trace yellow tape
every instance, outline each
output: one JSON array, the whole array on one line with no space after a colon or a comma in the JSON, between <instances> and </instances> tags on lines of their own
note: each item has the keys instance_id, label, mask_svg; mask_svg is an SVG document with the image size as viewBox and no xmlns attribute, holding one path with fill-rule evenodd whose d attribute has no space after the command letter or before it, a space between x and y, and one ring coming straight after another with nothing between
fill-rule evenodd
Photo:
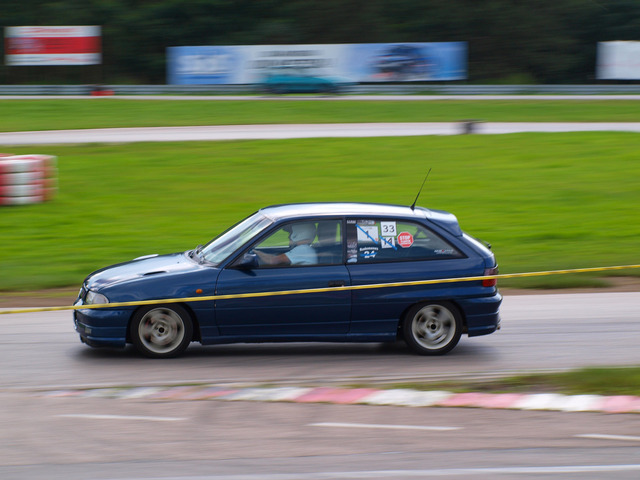
<instances>
[{"instance_id":1,"label":"yellow tape","mask_svg":"<svg viewBox=\"0 0 640 480\"><path fill-rule=\"evenodd\" d=\"M33 313L51 311L79 310L165 304L247 298L319 293L335 291L348 291L409 286L416 286L433 284L478 281L492 279L500 279L519 278L578 273L598 272L640 268L640 265L622 265L618 266L597 267L559 270L504 274L438 279L389 283L316 288L308 289L246 293L165 299L158 299L142 301L121 302L105 304L83 305L48 307L25 308L6 310L0 310L0 315L5 314Z\"/></svg>"}]
</instances>

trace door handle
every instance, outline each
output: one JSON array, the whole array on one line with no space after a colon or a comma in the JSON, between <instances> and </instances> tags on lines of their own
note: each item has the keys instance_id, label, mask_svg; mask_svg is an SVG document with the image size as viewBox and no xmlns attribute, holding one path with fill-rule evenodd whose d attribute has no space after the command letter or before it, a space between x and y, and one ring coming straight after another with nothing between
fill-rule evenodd
<instances>
[{"instance_id":1,"label":"door handle","mask_svg":"<svg viewBox=\"0 0 640 480\"><path fill-rule=\"evenodd\" d=\"M345 281L340 280L337 280L333 281L329 281L328 284L329 287L341 287L345 286Z\"/></svg>"}]
</instances>

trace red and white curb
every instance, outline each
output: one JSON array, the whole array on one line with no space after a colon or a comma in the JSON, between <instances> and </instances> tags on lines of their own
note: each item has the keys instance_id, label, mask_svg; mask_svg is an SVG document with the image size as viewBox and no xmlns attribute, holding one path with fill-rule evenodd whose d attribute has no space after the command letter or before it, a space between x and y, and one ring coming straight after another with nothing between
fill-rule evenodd
<instances>
[{"instance_id":1,"label":"red and white curb","mask_svg":"<svg viewBox=\"0 0 640 480\"><path fill-rule=\"evenodd\" d=\"M197 386L112 388L55 390L43 394L47 397L107 398L124 399L137 399L173 401L200 400L243 401L313 403L376 405L382 405L412 407L456 407L493 409L536 410L574 412L640 413L640 396L565 395L551 393L535 394L503 393L456 393L445 391L422 391L406 389L343 388L323 387L265 387L237 388L224 386L201 385Z\"/></svg>"}]
</instances>

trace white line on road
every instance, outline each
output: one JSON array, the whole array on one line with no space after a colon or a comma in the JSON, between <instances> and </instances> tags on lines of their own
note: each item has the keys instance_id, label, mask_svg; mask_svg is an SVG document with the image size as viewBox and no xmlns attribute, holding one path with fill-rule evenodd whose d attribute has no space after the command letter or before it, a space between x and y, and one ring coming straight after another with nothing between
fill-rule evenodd
<instances>
[{"instance_id":1,"label":"white line on road","mask_svg":"<svg viewBox=\"0 0 640 480\"><path fill-rule=\"evenodd\" d=\"M597 439L612 440L618 440L627 441L640 442L640 436L613 435L607 434L579 434L574 437L581 438Z\"/></svg>"},{"instance_id":2,"label":"white line on road","mask_svg":"<svg viewBox=\"0 0 640 480\"><path fill-rule=\"evenodd\" d=\"M187 418L173 417L139 416L110 415L104 414L61 414L57 417L72 418L94 419L105 420L126 420L149 421L165 422L178 421L183 421Z\"/></svg>"},{"instance_id":3,"label":"white line on road","mask_svg":"<svg viewBox=\"0 0 640 480\"><path fill-rule=\"evenodd\" d=\"M315 423L309 424L309 426L324 427L349 428L379 429L417 430L440 431L460 430L463 427L437 426L425 426L403 425L372 424L341 423L335 423L327 422L325 423Z\"/></svg>"}]
</instances>

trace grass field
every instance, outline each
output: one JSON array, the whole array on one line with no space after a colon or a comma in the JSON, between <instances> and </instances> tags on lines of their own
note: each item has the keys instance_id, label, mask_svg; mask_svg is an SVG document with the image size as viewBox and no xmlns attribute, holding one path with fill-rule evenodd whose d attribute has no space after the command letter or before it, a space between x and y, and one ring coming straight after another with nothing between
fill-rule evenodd
<instances>
[{"instance_id":1,"label":"grass field","mask_svg":"<svg viewBox=\"0 0 640 480\"><path fill-rule=\"evenodd\" d=\"M177 252L203 243L234 222L267 204L308 201L360 201L411 204L427 169L433 169L418 205L455 212L465 230L492 243L500 264L501 273L638 263L640 184L640 135L629 133L579 133L545 134L532 133L515 135L349 139L330 139L60 146L11 148L12 153L45 153L59 156L60 193L54 201L40 205L0 209L0 290L9 291L77 285L92 270L144 254ZM598 284L597 278L583 275L529 279L525 285L538 287L588 285Z\"/></svg>"},{"instance_id":2,"label":"grass field","mask_svg":"<svg viewBox=\"0 0 640 480\"><path fill-rule=\"evenodd\" d=\"M636 101L615 100L597 101L456 101L310 101L282 100L260 101L171 101L167 100L157 101L129 100L113 98L88 98L75 100L54 99L50 100L0 100L0 132L36 130L114 127L215 125L229 124L313 123L396 122L433 122L466 120L524 122L574 121L589 122L640 122L640 109Z\"/></svg>"}]
</instances>

